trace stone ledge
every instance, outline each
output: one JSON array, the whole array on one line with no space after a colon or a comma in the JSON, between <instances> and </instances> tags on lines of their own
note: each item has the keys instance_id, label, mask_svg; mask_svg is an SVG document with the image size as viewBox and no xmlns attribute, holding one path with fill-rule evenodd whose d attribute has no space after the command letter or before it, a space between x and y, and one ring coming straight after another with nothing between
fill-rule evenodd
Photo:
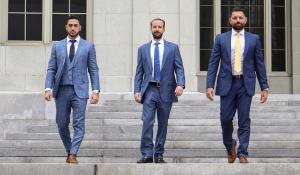
<instances>
[{"instance_id":1,"label":"stone ledge","mask_svg":"<svg viewBox=\"0 0 300 175\"><path fill-rule=\"evenodd\" d=\"M184 174L193 175L232 175L236 174L251 175L264 175L268 174L277 175L298 175L300 170L300 163L257 163L241 164L237 163L233 164L221 163L179 163L157 164L147 164L125 163L124 164L118 163L109 163L97 164L83 163L71 165L63 163L59 164L53 164L49 163L45 164L39 163L4 163L0 164L1 174L10 175L20 174L25 175L37 175L41 174L43 175L62 174L75 175L79 174L90 175L186 175Z\"/></svg>"},{"instance_id":2,"label":"stone ledge","mask_svg":"<svg viewBox=\"0 0 300 175\"><path fill-rule=\"evenodd\" d=\"M41 93L28 93L8 92L0 92L0 120L5 119L44 119L45 113L45 101Z\"/></svg>"}]
</instances>

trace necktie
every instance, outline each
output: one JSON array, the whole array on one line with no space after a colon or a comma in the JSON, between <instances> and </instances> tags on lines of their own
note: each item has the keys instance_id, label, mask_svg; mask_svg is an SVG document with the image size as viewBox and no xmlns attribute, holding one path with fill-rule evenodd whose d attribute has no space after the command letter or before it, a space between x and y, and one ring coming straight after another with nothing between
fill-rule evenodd
<instances>
[{"instance_id":1,"label":"necktie","mask_svg":"<svg viewBox=\"0 0 300 175\"><path fill-rule=\"evenodd\" d=\"M71 63L73 59L75 54L75 49L74 42L75 44L76 40L70 40L71 44L72 43L70 47L69 55L69 59Z\"/></svg>"},{"instance_id":2,"label":"necktie","mask_svg":"<svg viewBox=\"0 0 300 175\"><path fill-rule=\"evenodd\" d=\"M240 37L240 33L237 33L236 37L235 50L235 55L234 59L235 59L234 66L234 70L237 74L238 73L241 71L241 44Z\"/></svg>"},{"instance_id":3,"label":"necktie","mask_svg":"<svg viewBox=\"0 0 300 175\"><path fill-rule=\"evenodd\" d=\"M160 68L159 53L159 49L158 44L160 43L156 42L155 44L154 55L154 80L158 82L160 82Z\"/></svg>"}]
</instances>

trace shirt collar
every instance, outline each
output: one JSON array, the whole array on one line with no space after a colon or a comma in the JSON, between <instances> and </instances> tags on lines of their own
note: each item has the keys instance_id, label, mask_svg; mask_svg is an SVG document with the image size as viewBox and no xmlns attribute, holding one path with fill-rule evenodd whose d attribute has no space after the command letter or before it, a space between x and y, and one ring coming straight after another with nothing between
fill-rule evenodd
<instances>
[{"instance_id":1,"label":"shirt collar","mask_svg":"<svg viewBox=\"0 0 300 175\"><path fill-rule=\"evenodd\" d=\"M161 44L162 45L164 45L164 39L162 38L158 41L157 41L153 39L152 38L152 43L151 44L153 45L157 42Z\"/></svg>"},{"instance_id":2,"label":"shirt collar","mask_svg":"<svg viewBox=\"0 0 300 175\"><path fill-rule=\"evenodd\" d=\"M235 31L232 27L232 36L236 36L237 32L238 31ZM240 34L240 36L244 36L245 30L243 29L239 32Z\"/></svg>"},{"instance_id":3,"label":"shirt collar","mask_svg":"<svg viewBox=\"0 0 300 175\"><path fill-rule=\"evenodd\" d=\"M80 36L79 35L75 38L76 42L74 43L79 43L80 39ZM69 41L73 39L68 38L70 37L68 36L67 36L67 43L71 42Z\"/></svg>"}]
</instances>

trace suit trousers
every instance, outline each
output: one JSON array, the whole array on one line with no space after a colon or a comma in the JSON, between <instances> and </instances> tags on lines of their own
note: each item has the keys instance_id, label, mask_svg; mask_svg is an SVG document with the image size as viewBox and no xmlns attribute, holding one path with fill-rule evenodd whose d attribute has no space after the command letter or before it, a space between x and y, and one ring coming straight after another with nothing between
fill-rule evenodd
<instances>
[{"instance_id":1,"label":"suit trousers","mask_svg":"<svg viewBox=\"0 0 300 175\"><path fill-rule=\"evenodd\" d=\"M233 123L233 118L237 109L238 112L238 131L237 131L239 142L240 143L237 152L237 156L243 155L248 156L248 151L247 151L249 143L250 131L250 126L251 120L249 116L252 97L247 94L243 79L232 79L232 84L230 90L226 96L221 96L220 99L221 103L220 108L220 116L222 131L223 143L228 151L231 147L232 143Z\"/></svg>"},{"instance_id":2,"label":"suit trousers","mask_svg":"<svg viewBox=\"0 0 300 175\"><path fill-rule=\"evenodd\" d=\"M85 131L85 113L87 102L87 98L80 98L75 94L74 86L70 85L64 85L59 87L57 98L55 98L56 108L56 122L58 127L59 133L65 148L68 153L76 155L79 149L81 143L83 139ZM73 127L74 131L73 135L73 139L71 139L69 127L70 120L71 108L73 111Z\"/></svg>"},{"instance_id":3,"label":"suit trousers","mask_svg":"<svg viewBox=\"0 0 300 175\"><path fill-rule=\"evenodd\" d=\"M152 157L156 158L154 159L163 158L165 140L166 140L168 121L172 105L172 102L162 102L160 94L160 88L149 85L145 93L145 98L143 104L143 108L142 119L143 123L141 141L141 145L140 149L143 157ZM158 127L156 136L155 147L153 143L153 126L155 122L155 113L157 113L157 117Z\"/></svg>"}]
</instances>

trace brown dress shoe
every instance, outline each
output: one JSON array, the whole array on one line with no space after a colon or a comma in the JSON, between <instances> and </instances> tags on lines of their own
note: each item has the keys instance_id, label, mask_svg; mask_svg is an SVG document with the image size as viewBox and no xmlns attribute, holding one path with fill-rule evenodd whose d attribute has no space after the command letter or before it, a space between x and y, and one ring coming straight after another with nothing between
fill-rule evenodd
<instances>
[{"instance_id":1,"label":"brown dress shoe","mask_svg":"<svg viewBox=\"0 0 300 175\"><path fill-rule=\"evenodd\" d=\"M78 162L76 158L76 155L70 154L68 154L68 156L66 160L66 163L73 163L77 164Z\"/></svg>"},{"instance_id":2,"label":"brown dress shoe","mask_svg":"<svg viewBox=\"0 0 300 175\"><path fill-rule=\"evenodd\" d=\"M237 156L236 155L236 148L235 150L237 143L235 139L233 139L231 148L228 150L227 151L228 163L234 163L235 160Z\"/></svg>"},{"instance_id":3,"label":"brown dress shoe","mask_svg":"<svg viewBox=\"0 0 300 175\"><path fill-rule=\"evenodd\" d=\"M242 163L248 163L247 157L243 155L242 155L240 156L239 157L239 162Z\"/></svg>"}]
</instances>

